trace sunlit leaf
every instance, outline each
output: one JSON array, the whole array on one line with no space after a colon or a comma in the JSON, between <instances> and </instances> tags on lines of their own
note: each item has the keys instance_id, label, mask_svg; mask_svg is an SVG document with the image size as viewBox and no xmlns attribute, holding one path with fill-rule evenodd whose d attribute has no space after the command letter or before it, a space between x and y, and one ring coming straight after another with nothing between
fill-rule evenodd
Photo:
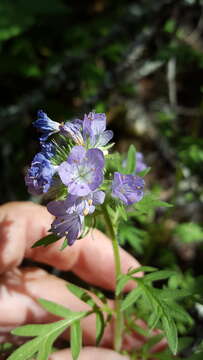
<instances>
[{"instance_id":1,"label":"sunlit leaf","mask_svg":"<svg viewBox=\"0 0 203 360\"><path fill-rule=\"evenodd\" d=\"M43 299L38 299L38 302L49 312L55 315L66 318L69 317L71 317L71 315L76 314L67 308L54 302Z\"/></svg>"},{"instance_id":2,"label":"sunlit leaf","mask_svg":"<svg viewBox=\"0 0 203 360\"><path fill-rule=\"evenodd\" d=\"M76 321L71 325L70 338L71 352L73 360L77 360L81 350L82 344L82 331L79 319L78 321Z\"/></svg>"},{"instance_id":3,"label":"sunlit leaf","mask_svg":"<svg viewBox=\"0 0 203 360\"><path fill-rule=\"evenodd\" d=\"M140 287L136 287L138 288L133 289L126 297L123 301L121 307L122 311L125 310L136 302L138 298L142 295L142 289Z\"/></svg>"},{"instance_id":4,"label":"sunlit leaf","mask_svg":"<svg viewBox=\"0 0 203 360\"><path fill-rule=\"evenodd\" d=\"M176 355L178 346L178 341L177 328L174 321L170 316L166 315L162 317L162 320L163 328L165 332L169 346L174 355Z\"/></svg>"}]
</instances>

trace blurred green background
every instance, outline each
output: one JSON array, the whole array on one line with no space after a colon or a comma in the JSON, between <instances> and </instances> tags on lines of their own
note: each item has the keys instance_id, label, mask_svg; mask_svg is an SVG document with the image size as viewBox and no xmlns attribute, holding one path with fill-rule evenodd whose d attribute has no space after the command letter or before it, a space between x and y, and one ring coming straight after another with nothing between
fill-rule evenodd
<instances>
[{"instance_id":1,"label":"blurred green background","mask_svg":"<svg viewBox=\"0 0 203 360\"><path fill-rule=\"evenodd\" d=\"M2 0L0 4L0 76L1 90L0 107L1 179L0 184L1 204L7 201L31 199L24 184L24 176L28 165L39 148L36 130L31 126L39 109L43 109L53 120L62 121L81 116L86 112L94 110L107 113L109 127L114 131L117 151L126 151L132 142L144 155L145 161L152 169L147 178L146 188L151 190L163 200L173 203L175 207L165 210L151 211L148 220L135 219L135 223L123 225L120 230L120 242L145 264L177 268L181 275L171 283L171 288L182 287L199 290L200 296L198 303L203 304L202 281L197 283L194 277L202 274L203 250L203 230L202 226L203 208L203 188L202 184L203 164L203 23L203 0L136 0L86 0L82 1L64 0L37 0L33 1L21 0ZM193 329L193 334L202 334L203 326L200 314L193 306L192 315L198 325Z\"/></svg>"},{"instance_id":2,"label":"blurred green background","mask_svg":"<svg viewBox=\"0 0 203 360\"><path fill-rule=\"evenodd\" d=\"M23 180L27 166L38 149L37 134L31 124L36 118L37 110L41 108L54 120L62 121L80 115L93 109L107 112L110 127L114 130L118 148L123 152L132 141L143 152L148 165L152 166L153 184L162 185L166 191L172 194L180 181L181 192L176 193L181 203L186 201L189 213L200 218L200 200L202 193L200 178L202 171L203 150L202 129L203 95L203 34L202 1L188 0L177 1L167 0L156 1L100 0L83 1L61 0L37 0L30 2L23 0L5 0L0 2L0 67L1 89L0 111L1 151L1 180L0 185L1 203L6 201L28 199L28 195Z\"/></svg>"}]
</instances>

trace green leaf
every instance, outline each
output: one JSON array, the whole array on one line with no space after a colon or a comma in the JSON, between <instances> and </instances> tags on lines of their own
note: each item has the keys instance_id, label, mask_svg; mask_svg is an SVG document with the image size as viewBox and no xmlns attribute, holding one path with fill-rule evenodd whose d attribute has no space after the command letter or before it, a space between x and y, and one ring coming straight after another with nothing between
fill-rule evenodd
<instances>
[{"instance_id":1,"label":"green leaf","mask_svg":"<svg viewBox=\"0 0 203 360\"><path fill-rule=\"evenodd\" d=\"M134 321L130 321L129 323L128 321L128 327L137 333L145 337L148 337L149 335L149 334L148 330L144 329L135 322Z\"/></svg>"},{"instance_id":2,"label":"green leaf","mask_svg":"<svg viewBox=\"0 0 203 360\"><path fill-rule=\"evenodd\" d=\"M174 232L177 237L184 243L200 242L203 241L203 228L199 225L195 223L189 222L191 223L183 223L179 225L176 227Z\"/></svg>"},{"instance_id":3,"label":"green leaf","mask_svg":"<svg viewBox=\"0 0 203 360\"><path fill-rule=\"evenodd\" d=\"M160 334L153 336L150 338L148 340L142 347L142 353L148 355L146 354L151 351L149 350L155 345L161 341L163 337L163 334ZM143 357L144 359L144 356Z\"/></svg>"},{"instance_id":4,"label":"green leaf","mask_svg":"<svg viewBox=\"0 0 203 360\"><path fill-rule=\"evenodd\" d=\"M71 315L76 313L74 312L73 312L67 308L54 302L43 299L38 299L38 302L49 312L55 315L66 318L73 316Z\"/></svg>"},{"instance_id":5,"label":"green leaf","mask_svg":"<svg viewBox=\"0 0 203 360\"><path fill-rule=\"evenodd\" d=\"M172 304L164 302L160 297L160 292L157 293L155 289L145 284L143 280L140 279L139 283L144 295L151 305L154 312L155 311L157 316L153 316L155 317L151 319L151 323L153 319L153 326L155 326L157 322L157 318L161 320L164 331L170 348L174 355L175 354L177 353L178 342L177 329L171 312L171 308L172 310L174 306L173 302ZM149 274L152 275L154 274Z\"/></svg>"},{"instance_id":6,"label":"green leaf","mask_svg":"<svg viewBox=\"0 0 203 360\"><path fill-rule=\"evenodd\" d=\"M143 271L149 272L156 271L157 269L152 267L146 266L141 266L135 269L130 270L127 274L122 274L119 276L116 288L116 293L118 296L126 284L129 280L133 280L136 281L136 277L132 277L132 275L133 275L140 272L145 272Z\"/></svg>"},{"instance_id":7,"label":"green leaf","mask_svg":"<svg viewBox=\"0 0 203 360\"><path fill-rule=\"evenodd\" d=\"M48 336L47 337L45 336L41 342L38 349L38 353L37 360L44 360L48 359L48 357L52 350L52 346L54 342L57 338L63 332L61 329L57 329L59 330L56 330ZM65 328L64 329L65 331Z\"/></svg>"},{"instance_id":8,"label":"green leaf","mask_svg":"<svg viewBox=\"0 0 203 360\"><path fill-rule=\"evenodd\" d=\"M76 321L71 325L70 338L71 352L73 360L77 360L81 350L82 344L82 331L79 319L78 321Z\"/></svg>"},{"instance_id":9,"label":"green leaf","mask_svg":"<svg viewBox=\"0 0 203 360\"><path fill-rule=\"evenodd\" d=\"M91 296L87 293L87 291L73 284L68 284L67 287L69 291L70 291L77 297L81 300L85 302L87 304L91 306L91 307L98 308L98 306L94 301Z\"/></svg>"},{"instance_id":10,"label":"green leaf","mask_svg":"<svg viewBox=\"0 0 203 360\"><path fill-rule=\"evenodd\" d=\"M26 360L32 358L32 356L36 353L37 353L40 342L41 341L40 338L36 338L29 341L21 346L10 355L7 360Z\"/></svg>"},{"instance_id":11,"label":"green leaf","mask_svg":"<svg viewBox=\"0 0 203 360\"><path fill-rule=\"evenodd\" d=\"M177 307L179 309L183 309L179 305L171 301L167 302L161 298L160 294L161 292L160 290L152 287L152 286L145 283L144 279L139 279L139 285L138 289L140 289L141 294L146 305L147 302L151 308L153 312L148 320L150 327L155 327L160 320L169 345L169 346L174 355L177 353L178 341L177 330L175 322L173 318L176 318L176 314L173 310ZM132 295L129 302L131 305L134 301ZM124 301L130 296L128 295ZM134 292L132 290L131 294ZM155 275L154 274L149 275Z\"/></svg>"},{"instance_id":12,"label":"green leaf","mask_svg":"<svg viewBox=\"0 0 203 360\"><path fill-rule=\"evenodd\" d=\"M158 306L154 306L153 311L150 315L148 321L148 323L150 330L154 329L157 325L162 315L162 311L160 307ZM153 302L153 299L152 300Z\"/></svg>"},{"instance_id":13,"label":"green leaf","mask_svg":"<svg viewBox=\"0 0 203 360\"><path fill-rule=\"evenodd\" d=\"M119 295L126 284L131 278L128 274L121 274L119 277L119 278L117 282L116 289L116 293L117 297Z\"/></svg>"},{"instance_id":14,"label":"green leaf","mask_svg":"<svg viewBox=\"0 0 203 360\"><path fill-rule=\"evenodd\" d=\"M168 302L164 301L164 305L171 317L172 317L177 321L181 321L179 322L185 323L191 326L193 324L193 320L191 316L187 313L185 309L177 303L173 302L175 301Z\"/></svg>"},{"instance_id":15,"label":"green leaf","mask_svg":"<svg viewBox=\"0 0 203 360\"><path fill-rule=\"evenodd\" d=\"M74 323L85 317L89 312L72 312L70 317L64 320L60 320L60 321L49 324L41 325L43 324L35 325L27 325L17 328L12 331L12 334L22 336L38 336L30 341L29 341L20 347L15 351L11 355L7 360L26 360L31 358L34 354L38 353L37 360L46 360L51 350L53 343L60 334L67 328Z\"/></svg>"},{"instance_id":16,"label":"green leaf","mask_svg":"<svg viewBox=\"0 0 203 360\"><path fill-rule=\"evenodd\" d=\"M135 172L136 168L136 150L134 146L135 145L130 145L127 156L127 165L124 167L122 172L125 174L131 174Z\"/></svg>"},{"instance_id":17,"label":"green leaf","mask_svg":"<svg viewBox=\"0 0 203 360\"><path fill-rule=\"evenodd\" d=\"M117 209L122 219L126 221L127 219L127 212L125 207L121 204L120 203L117 207Z\"/></svg>"},{"instance_id":18,"label":"green leaf","mask_svg":"<svg viewBox=\"0 0 203 360\"><path fill-rule=\"evenodd\" d=\"M177 300L186 297L191 296L191 291L184 289L175 289L165 288L160 290L160 295L163 300ZM158 289L157 290L158 292Z\"/></svg>"},{"instance_id":19,"label":"green leaf","mask_svg":"<svg viewBox=\"0 0 203 360\"><path fill-rule=\"evenodd\" d=\"M65 238L62 245L60 249L60 251L63 251L68 245L67 239Z\"/></svg>"},{"instance_id":20,"label":"green leaf","mask_svg":"<svg viewBox=\"0 0 203 360\"><path fill-rule=\"evenodd\" d=\"M154 281L163 280L168 278L174 275L174 271L170 270L160 270L162 271L157 271L150 274L145 275L144 278L144 282L147 281Z\"/></svg>"},{"instance_id":21,"label":"green leaf","mask_svg":"<svg viewBox=\"0 0 203 360\"><path fill-rule=\"evenodd\" d=\"M169 346L174 355L176 355L178 347L178 340L177 329L175 323L173 319L167 315L162 317L162 322L163 328L165 332Z\"/></svg>"},{"instance_id":22,"label":"green leaf","mask_svg":"<svg viewBox=\"0 0 203 360\"><path fill-rule=\"evenodd\" d=\"M99 290L95 288L92 288L91 286L90 291L96 295L102 302L103 304L107 304L108 301L106 295L105 297L104 293Z\"/></svg>"},{"instance_id":23,"label":"green leaf","mask_svg":"<svg viewBox=\"0 0 203 360\"><path fill-rule=\"evenodd\" d=\"M166 202L160 200L156 198L154 194L150 193L148 194L146 194L141 201L137 202L133 207L139 212L139 215L143 214L147 214L151 211L159 207L172 207L173 205Z\"/></svg>"},{"instance_id":24,"label":"green leaf","mask_svg":"<svg viewBox=\"0 0 203 360\"><path fill-rule=\"evenodd\" d=\"M34 243L32 246L32 248L35 248L39 246L45 246L45 247L59 240L59 239L56 235L52 234L50 234Z\"/></svg>"},{"instance_id":25,"label":"green leaf","mask_svg":"<svg viewBox=\"0 0 203 360\"><path fill-rule=\"evenodd\" d=\"M100 345L99 344L102 338L104 332L105 326L105 322L104 320L103 313L99 311L97 312L96 313L96 345Z\"/></svg>"},{"instance_id":26,"label":"green leaf","mask_svg":"<svg viewBox=\"0 0 203 360\"><path fill-rule=\"evenodd\" d=\"M61 328L65 326L67 327L71 325L73 322L86 316L89 312L73 312L69 318L48 324L38 324L26 325L18 327L13 330L12 329L12 334L20 336L42 336L40 337L46 336L47 333L51 333L57 330L57 328Z\"/></svg>"},{"instance_id":27,"label":"green leaf","mask_svg":"<svg viewBox=\"0 0 203 360\"><path fill-rule=\"evenodd\" d=\"M137 173L135 173L139 176L144 177L145 176L150 172L151 168L152 167L147 167L147 168Z\"/></svg>"},{"instance_id":28,"label":"green leaf","mask_svg":"<svg viewBox=\"0 0 203 360\"><path fill-rule=\"evenodd\" d=\"M145 231L141 229L136 228L132 222L130 221L126 221L119 224L118 236L118 240L121 245L125 245L127 241L131 246L138 254L142 254L146 245L146 243L148 240L149 234Z\"/></svg>"},{"instance_id":29,"label":"green leaf","mask_svg":"<svg viewBox=\"0 0 203 360\"><path fill-rule=\"evenodd\" d=\"M139 272L152 272L157 271L157 268L149 266L142 266L138 267L135 269L130 270L128 273L128 275L132 275Z\"/></svg>"},{"instance_id":30,"label":"green leaf","mask_svg":"<svg viewBox=\"0 0 203 360\"><path fill-rule=\"evenodd\" d=\"M121 306L121 310L123 311L127 309L129 306L133 305L142 294L142 290L138 285L138 287L132 290L126 297L123 301Z\"/></svg>"}]
</instances>

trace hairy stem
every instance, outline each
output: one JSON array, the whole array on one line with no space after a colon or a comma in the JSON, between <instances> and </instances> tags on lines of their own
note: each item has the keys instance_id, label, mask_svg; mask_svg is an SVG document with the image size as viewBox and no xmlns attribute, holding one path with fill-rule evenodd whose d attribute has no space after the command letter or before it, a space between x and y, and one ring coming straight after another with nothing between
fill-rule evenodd
<instances>
[{"instance_id":1,"label":"hairy stem","mask_svg":"<svg viewBox=\"0 0 203 360\"><path fill-rule=\"evenodd\" d=\"M112 241L114 256L115 266L116 282L117 284L118 277L121 273L121 267L120 258L119 247L118 242L116 236L116 231L111 219L111 218L106 207L103 207L103 211L104 217L109 235ZM121 349L122 342L123 322L123 314L121 310L122 293L117 296L116 294L115 297L115 308L116 316L115 321L114 342L114 348L118 353Z\"/></svg>"}]
</instances>

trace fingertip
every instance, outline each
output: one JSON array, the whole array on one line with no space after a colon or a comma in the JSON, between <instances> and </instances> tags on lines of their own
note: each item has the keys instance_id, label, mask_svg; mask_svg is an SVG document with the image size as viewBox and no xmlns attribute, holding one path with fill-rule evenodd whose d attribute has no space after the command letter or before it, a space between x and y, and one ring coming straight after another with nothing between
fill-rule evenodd
<instances>
[{"instance_id":1,"label":"fingertip","mask_svg":"<svg viewBox=\"0 0 203 360\"><path fill-rule=\"evenodd\" d=\"M82 349L78 358L78 360L102 360L106 359L111 360L129 360L129 357L119 354L112 350L103 348L90 347L86 347ZM56 352L51 355L50 354L49 360L72 360L71 350L69 349L64 349L66 350L61 350Z\"/></svg>"}]
</instances>

